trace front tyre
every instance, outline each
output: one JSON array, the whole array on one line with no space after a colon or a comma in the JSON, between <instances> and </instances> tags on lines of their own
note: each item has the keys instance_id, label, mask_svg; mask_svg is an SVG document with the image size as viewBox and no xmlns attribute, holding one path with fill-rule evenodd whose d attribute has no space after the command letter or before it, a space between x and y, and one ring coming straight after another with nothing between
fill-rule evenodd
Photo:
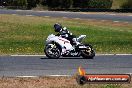
<instances>
[{"instance_id":1,"label":"front tyre","mask_svg":"<svg viewBox=\"0 0 132 88\"><path fill-rule=\"evenodd\" d=\"M60 46L58 46L55 44L50 44L46 45L46 46L44 50L45 54L48 58L55 59L59 58L61 55L61 51L59 47Z\"/></svg>"},{"instance_id":2,"label":"front tyre","mask_svg":"<svg viewBox=\"0 0 132 88\"><path fill-rule=\"evenodd\" d=\"M84 50L82 50L82 57L88 59L93 59L95 55L95 53L91 45L85 45L87 48Z\"/></svg>"}]
</instances>

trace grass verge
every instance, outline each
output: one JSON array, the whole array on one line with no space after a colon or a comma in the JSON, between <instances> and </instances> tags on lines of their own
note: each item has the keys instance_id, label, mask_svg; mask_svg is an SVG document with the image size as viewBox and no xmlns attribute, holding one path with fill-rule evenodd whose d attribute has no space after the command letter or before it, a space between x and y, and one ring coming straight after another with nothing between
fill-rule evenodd
<instances>
[{"instance_id":1,"label":"grass verge","mask_svg":"<svg viewBox=\"0 0 132 88\"><path fill-rule=\"evenodd\" d=\"M47 77L31 78L12 78L2 77L4 78L0 78L0 88L130 88L132 87L132 83L128 84L86 84L82 86L77 84L77 83L74 77Z\"/></svg>"},{"instance_id":2,"label":"grass verge","mask_svg":"<svg viewBox=\"0 0 132 88\"><path fill-rule=\"evenodd\" d=\"M132 52L132 24L130 23L124 23L108 21L102 21L94 20L86 19L88 20L82 19L75 19L61 18L43 17L29 16L9 15L0 15L0 53L1 55L20 54L44 54L43 51L44 47L44 43L46 39L49 34L54 33L53 26L56 22L60 23L68 28L72 33L77 35L86 34L87 36L87 38L82 42L92 44L97 53L126 53L131 54Z\"/></svg>"}]
</instances>

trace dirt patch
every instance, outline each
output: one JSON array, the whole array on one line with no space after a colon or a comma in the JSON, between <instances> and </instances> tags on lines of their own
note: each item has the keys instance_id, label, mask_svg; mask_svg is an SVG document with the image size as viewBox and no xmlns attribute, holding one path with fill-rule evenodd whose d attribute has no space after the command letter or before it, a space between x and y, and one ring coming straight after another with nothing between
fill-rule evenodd
<instances>
[{"instance_id":1,"label":"dirt patch","mask_svg":"<svg viewBox=\"0 0 132 88\"><path fill-rule=\"evenodd\" d=\"M0 78L0 88L132 88L132 83L128 84L116 84L112 85L108 84L87 84L83 86L78 85L76 81L75 77L40 77L36 78L38 77L34 78L10 78L2 77L4 78Z\"/></svg>"},{"instance_id":2,"label":"dirt patch","mask_svg":"<svg viewBox=\"0 0 132 88\"><path fill-rule=\"evenodd\" d=\"M55 87L72 86L77 85L76 80L74 78L66 77L46 77L32 78L7 78L3 77L5 78L0 78L0 88L48 88Z\"/></svg>"}]
</instances>

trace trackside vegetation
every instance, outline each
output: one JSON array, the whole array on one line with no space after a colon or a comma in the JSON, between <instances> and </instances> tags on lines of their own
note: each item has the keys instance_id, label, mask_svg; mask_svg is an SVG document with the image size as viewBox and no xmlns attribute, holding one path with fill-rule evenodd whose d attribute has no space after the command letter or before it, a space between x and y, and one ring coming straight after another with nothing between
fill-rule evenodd
<instances>
[{"instance_id":1,"label":"trackside vegetation","mask_svg":"<svg viewBox=\"0 0 132 88\"><path fill-rule=\"evenodd\" d=\"M0 5L7 6L16 6L16 8L19 7L23 7L23 5L26 9L26 6L28 10L29 9L36 7L36 6L42 4L40 5L47 6L49 7L47 8L60 8L58 9L63 8L77 8L75 7L80 8L110 8L112 5L113 0L102 0L104 1L100 0L2 0L1 2L0 0Z\"/></svg>"},{"instance_id":2,"label":"trackside vegetation","mask_svg":"<svg viewBox=\"0 0 132 88\"><path fill-rule=\"evenodd\" d=\"M118 23L110 21L102 21L94 20L86 19L88 20L82 19L77 19L59 18L45 17L29 16L9 15L0 15L0 54L2 55L7 54L5 55L16 54L44 54L43 50L44 48L44 44L46 39L49 34L54 33L53 26L56 22L60 23L64 26L65 26L74 34L78 36L82 34L88 35L87 36L87 38L82 42L92 44L94 49L95 49L96 53L110 53L108 54L124 53L131 54L132 52L132 24L130 23L126 23L124 22Z\"/></svg>"},{"instance_id":3,"label":"trackside vegetation","mask_svg":"<svg viewBox=\"0 0 132 88\"><path fill-rule=\"evenodd\" d=\"M85 9L83 8L88 9L94 9L92 8L97 9L132 9L132 2L131 2L132 0L0 0L0 6L1 6L13 9L35 9L36 7L38 8L42 7L41 8L48 10L47 9L51 10L52 8L52 10L65 9ZM37 9L40 10L42 9Z\"/></svg>"}]
</instances>

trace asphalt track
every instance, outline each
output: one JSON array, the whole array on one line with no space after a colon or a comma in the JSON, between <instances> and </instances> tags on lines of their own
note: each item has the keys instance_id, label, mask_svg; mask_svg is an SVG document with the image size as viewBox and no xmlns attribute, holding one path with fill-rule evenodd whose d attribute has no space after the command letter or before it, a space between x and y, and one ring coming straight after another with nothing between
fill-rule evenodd
<instances>
[{"instance_id":1,"label":"asphalt track","mask_svg":"<svg viewBox=\"0 0 132 88\"><path fill-rule=\"evenodd\" d=\"M46 16L50 17L48 16L53 17L64 17L71 18L75 18L79 19L77 18L84 19L89 19L104 20L110 20L116 22L132 22L132 15L124 15L110 14L84 14L77 12L65 12L61 11L63 12L59 11L39 11L25 10L8 10L0 9L0 14L14 14L12 15L16 14L19 15L34 16Z\"/></svg>"},{"instance_id":2,"label":"asphalt track","mask_svg":"<svg viewBox=\"0 0 132 88\"><path fill-rule=\"evenodd\" d=\"M93 59L89 59L73 58L69 58L51 59L46 58L48 57L42 56L0 56L0 76L7 76L11 77L22 76L41 76L58 75L72 75L76 74L80 65L85 69L88 74L93 73L106 73L108 74L113 73L118 74L125 73L132 73L132 55L101 55L97 56Z\"/></svg>"},{"instance_id":3,"label":"asphalt track","mask_svg":"<svg viewBox=\"0 0 132 88\"><path fill-rule=\"evenodd\" d=\"M69 58L53 59L49 59L44 56L0 56L0 76L37 76L56 75L73 75L77 73L77 70L80 65L85 69L87 73L108 73L106 74L115 73L132 73L132 55L100 55L102 56L97 56L93 59L89 59L73 58ZM101 14L84 14L72 12L55 12L45 11L39 12L41 11L35 11L9 10L0 10L0 14L14 14L30 16L42 16L61 17L73 18L88 19L107 20L111 20L117 22L121 21L124 22L132 22L132 16L119 15Z\"/></svg>"}]
</instances>

